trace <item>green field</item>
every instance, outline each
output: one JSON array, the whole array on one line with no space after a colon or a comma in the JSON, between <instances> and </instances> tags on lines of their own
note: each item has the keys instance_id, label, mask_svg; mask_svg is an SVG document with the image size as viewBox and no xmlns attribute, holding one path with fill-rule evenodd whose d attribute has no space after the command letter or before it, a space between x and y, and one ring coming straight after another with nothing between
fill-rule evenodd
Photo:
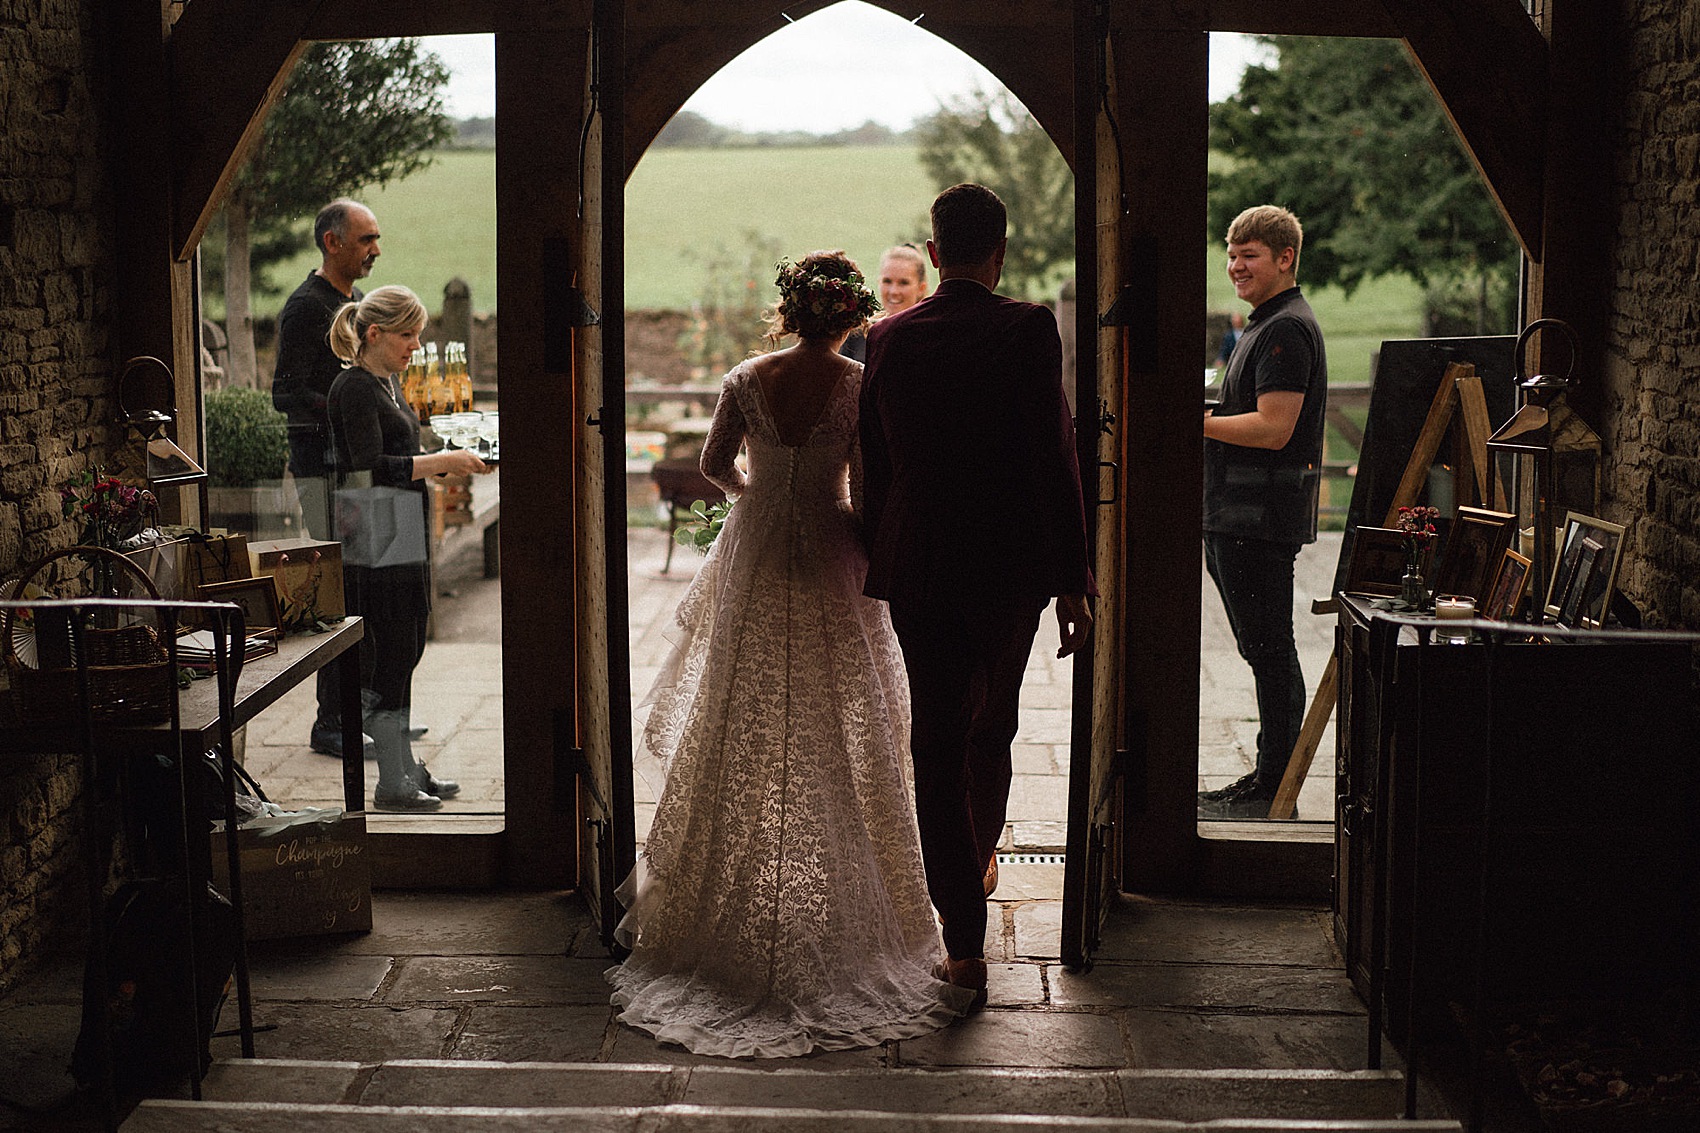
<instances>
[{"instance_id":1,"label":"green field","mask_svg":"<svg viewBox=\"0 0 1700 1133\"><path fill-rule=\"evenodd\" d=\"M792 256L823 247L843 247L871 273L883 248L922 233L932 189L912 147L653 150L642 159L627 188L627 307L632 308L687 308L705 293L708 261L744 260L753 236ZM376 211L384 233L383 254L367 286L401 282L416 291L433 310L439 307L443 286L456 275L469 281L476 310L496 308L494 152L445 150L430 168L404 181L361 195ZM1421 334L1420 291L1409 279L1393 279L1366 284L1349 299L1330 287L1310 294L1326 337L1333 381L1368 381L1370 353L1384 340ZM1240 307L1225 279L1222 246L1207 240L1207 308L1226 312ZM272 273L290 288L318 262L309 251ZM256 298L256 315L272 315L282 304L282 296Z\"/></svg>"}]
</instances>

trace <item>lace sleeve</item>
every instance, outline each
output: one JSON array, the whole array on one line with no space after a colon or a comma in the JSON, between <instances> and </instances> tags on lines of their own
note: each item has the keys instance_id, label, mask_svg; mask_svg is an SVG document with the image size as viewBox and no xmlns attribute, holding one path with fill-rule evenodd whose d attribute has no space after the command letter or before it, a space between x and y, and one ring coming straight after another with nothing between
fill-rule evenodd
<instances>
[{"instance_id":1,"label":"lace sleeve","mask_svg":"<svg viewBox=\"0 0 1700 1133\"><path fill-rule=\"evenodd\" d=\"M703 475L720 487L731 497L741 495L746 485L746 479L738 469L735 462L746 432L746 422L735 388L736 377L742 371L735 369L724 381L711 426L703 448L699 466Z\"/></svg>"}]
</instances>

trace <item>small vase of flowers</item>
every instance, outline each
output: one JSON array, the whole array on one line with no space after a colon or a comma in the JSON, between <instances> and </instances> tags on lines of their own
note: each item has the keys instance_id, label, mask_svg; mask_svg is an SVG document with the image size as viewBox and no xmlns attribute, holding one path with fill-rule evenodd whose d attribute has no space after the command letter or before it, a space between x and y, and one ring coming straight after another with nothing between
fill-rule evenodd
<instances>
[{"instance_id":1,"label":"small vase of flowers","mask_svg":"<svg viewBox=\"0 0 1700 1133\"><path fill-rule=\"evenodd\" d=\"M78 541L83 545L119 551L158 517L158 501L151 491L125 484L98 468L85 470L60 489L63 517L81 520L82 526ZM117 596L116 576L112 562L103 557L89 556L93 579L93 596L104 598Z\"/></svg>"},{"instance_id":2,"label":"small vase of flowers","mask_svg":"<svg viewBox=\"0 0 1700 1133\"><path fill-rule=\"evenodd\" d=\"M1422 610L1428 604L1428 593L1422 570L1427 544L1438 536L1434 522L1439 516L1439 509L1431 506L1401 506L1398 510L1398 529L1403 533L1406 556L1405 570L1401 580L1400 603L1411 610Z\"/></svg>"}]
</instances>

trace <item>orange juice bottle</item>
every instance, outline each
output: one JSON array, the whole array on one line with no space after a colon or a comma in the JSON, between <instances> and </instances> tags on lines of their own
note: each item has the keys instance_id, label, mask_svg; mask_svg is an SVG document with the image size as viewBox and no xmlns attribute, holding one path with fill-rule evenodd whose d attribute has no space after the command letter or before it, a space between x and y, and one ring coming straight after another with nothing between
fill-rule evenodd
<instances>
[{"instance_id":1,"label":"orange juice bottle","mask_svg":"<svg viewBox=\"0 0 1700 1133\"><path fill-rule=\"evenodd\" d=\"M403 380L403 397L414 414L424 423L427 418L424 402L424 350L420 348L413 352Z\"/></svg>"},{"instance_id":2,"label":"orange juice bottle","mask_svg":"<svg viewBox=\"0 0 1700 1133\"><path fill-rule=\"evenodd\" d=\"M426 419L433 415L450 412L449 396L444 381L436 343L427 343L425 347L426 357L425 367L426 371L425 383L427 410Z\"/></svg>"},{"instance_id":3,"label":"orange juice bottle","mask_svg":"<svg viewBox=\"0 0 1700 1133\"><path fill-rule=\"evenodd\" d=\"M473 390L466 353L465 343L453 343L457 401L459 412L470 412L473 407Z\"/></svg>"}]
</instances>

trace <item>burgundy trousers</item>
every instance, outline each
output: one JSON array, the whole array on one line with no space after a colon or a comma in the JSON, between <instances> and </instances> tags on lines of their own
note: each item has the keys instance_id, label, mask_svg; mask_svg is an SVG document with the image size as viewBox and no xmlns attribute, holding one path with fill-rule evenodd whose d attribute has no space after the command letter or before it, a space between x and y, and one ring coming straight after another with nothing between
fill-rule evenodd
<instances>
[{"instance_id":1,"label":"burgundy trousers","mask_svg":"<svg viewBox=\"0 0 1700 1133\"><path fill-rule=\"evenodd\" d=\"M1025 598L890 603L891 617L904 657L912 699L911 749L922 855L930 897L942 920L945 945L952 959L983 957L987 918L982 878L1003 831L1012 776L1011 745L1017 730L1020 688L1040 618L1048 599Z\"/></svg>"}]
</instances>

